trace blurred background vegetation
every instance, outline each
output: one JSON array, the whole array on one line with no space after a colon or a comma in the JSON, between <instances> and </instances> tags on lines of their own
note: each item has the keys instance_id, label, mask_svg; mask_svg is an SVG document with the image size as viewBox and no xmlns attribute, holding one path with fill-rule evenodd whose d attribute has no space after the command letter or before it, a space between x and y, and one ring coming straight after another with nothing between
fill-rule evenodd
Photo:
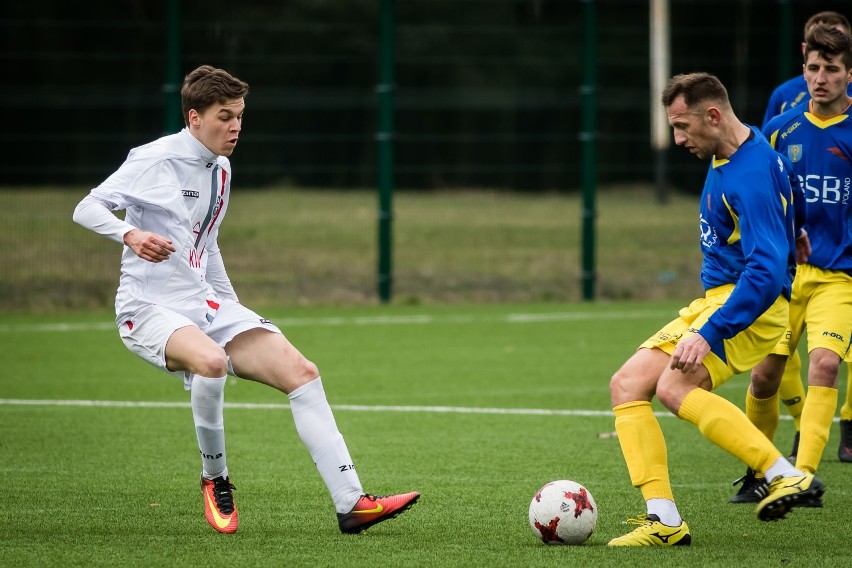
<instances>
[{"instance_id":1,"label":"blurred background vegetation","mask_svg":"<svg viewBox=\"0 0 852 568\"><path fill-rule=\"evenodd\" d=\"M395 198L394 289L393 303L406 305L475 302L579 302L581 202L577 193L529 194L505 191L455 190L444 192L401 191ZM261 189L235 188L219 240L228 271L241 300L251 306L376 304L375 192L274 187ZM0 281L0 312L48 312L82 309L103 309L112 305L117 282L121 246L70 222L71 211L89 188L79 187L71 189L0 190L0 249L4 274ZM688 299L700 293L696 197L677 193L664 208L655 203L652 186L613 186L599 194L598 296L602 299Z\"/></svg>"},{"instance_id":2,"label":"blurred background vegetation","mask_svg":"<svg viewBox=\"0 0 852 568\"><path fill-rule=\"evenodd\" d=\"M234 156L234 200L221 234L229 272L248 303L375 302L378 38L380 1L374 0L298 0L240 3L217 0L94 0L83 3L36 0L5 5L0 25L0 56L5 78L0 94L4 117L0 146L0 310L45 310L110 306L117 277L118 247L72 224L73 205L121 164L129 149L162 135L177 117L167 115L169 56L179 53L180 76L202 63L223 67L251 84L241 144ZM394 301L406 303L448 301L578 300L580 227L582 37L584 4L593 1L597 12L598 293L600 298L691 297L697 281L695 203L707 165L677 147L669 151L668 199L661 203L650 142L650 106L659 103L649 87L649 2L638 0L405 0L396 2L394 170ZM815 10L844 8L836 2L793 0L670 0L672 73L706 70L717 74L729 88L736 111L745 121L759 124L768 95L779 81L798 73L801 25ZM179 43L169 45L169 17L177 8Z\"/></svg>"}]
</instances>

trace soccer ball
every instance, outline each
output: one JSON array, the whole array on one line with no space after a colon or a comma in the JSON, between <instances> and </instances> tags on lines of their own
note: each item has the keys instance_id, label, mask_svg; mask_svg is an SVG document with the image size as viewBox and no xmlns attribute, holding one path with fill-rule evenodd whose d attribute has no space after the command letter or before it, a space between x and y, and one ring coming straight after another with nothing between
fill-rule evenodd
<instances>
[{"instance_id":1,"label":"soccer ball","mask_svg":"<svg viewBox=\"0 0 852 568\"><path fill-rule=\"evenodd\" d=\"M558 480L546 484L534 495L529 508L529 522L534 535L547 544L558 544L579 545L587 541L595 529L598 516L598 510L594 499L589 491L579 483L568 480Z\"/></svg>"}]
</instances>

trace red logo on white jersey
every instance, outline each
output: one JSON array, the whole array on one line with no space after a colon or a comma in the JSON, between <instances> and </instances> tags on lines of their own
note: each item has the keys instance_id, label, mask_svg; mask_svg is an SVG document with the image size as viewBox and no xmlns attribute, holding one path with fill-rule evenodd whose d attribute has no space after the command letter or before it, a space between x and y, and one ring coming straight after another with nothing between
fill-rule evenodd
<instances>
[{"instance_id":1,"label":"red logo on white jersey","mask_svg":"<svg viewBox=\"0 0 852 568\"><path fill-rule=\"evenodd\" d=\"M189 257L188 262L191 268L202 268L202 258L204 251L203 247L200 252L196 248L191 248L189 252Z\"/></svg>"}]
</instances>

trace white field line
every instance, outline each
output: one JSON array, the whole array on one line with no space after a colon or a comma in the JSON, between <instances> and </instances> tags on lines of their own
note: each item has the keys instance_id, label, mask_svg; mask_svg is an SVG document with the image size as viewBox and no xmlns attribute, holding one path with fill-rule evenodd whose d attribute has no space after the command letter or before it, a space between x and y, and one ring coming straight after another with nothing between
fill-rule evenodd
<instances>
[{"instance_id":1,"label":"white field line","mask_svg":"<svg viewBox=\"0 0 852 568\"><path fill-rule=\"evenodd\" d=\"M408 412L513 415L573 416L612 417L614 413L610 410L554 409L522 409L475 407L429 406L414 406L348 405L331 405L337 411L374 412ZM190 404L186 402L122 401L26 399L0 399L0 406L49 406L72 407L144 408L190 408ZM284 410L290 408L288 404L260 403L226 403L224 408L252 410ZM674 415L668 412L653 412L658 417L673 417ZM790 415L782 415L780 419L791 419Z\"/></svg>"},{"instance_id":2,"label":"white field line","mask_svg":"<svg viewBox=\"0 0 852 568\"><path fill-rule=\"evenodd\" d=\"M350 405L332 405L333 410L364 412L409 412L522 415L597 416L612 416L612 410L529 409L515 409L437 406L402 406ZM136 408L190 408L190 404L185 402L123 401L93 400L13 399L0 399L0 406L46 406L79 407ZM254 410L286 410L290 408L289 404L258 403L226 403L224 408Z\"/></svg>"},{"instance_id":3,"label":"white field line","mask_svg":"<svg viewBox=\"0 0 852 568\"><path fill-rule=\"evenodd\" d=\"M283 329L295 327L317 327L340 326L457 324L483 322L528 323L567 321L585 321L631 319L662 319L674 317L675 311L649 311L623 312L619 311L607 312L564 312L542 313L519 313L495 316L459 315L398 315L351 317L284 318L274 322ZM45 332L64 332L114 330L116 325L112 322L90 322L88 323L40 323L0 324L0 333Z\"/></svg>"},{"instance_id":4,"label":"white field line","mask_svg":"<svg viewBox=\"0 0 852 568\"><path fill-rule=\"evenodd\" d=\"M481 322L527 323L562 321L581 321L629 319L658 319L672 316L670 311L611 312L568 312L507 314L503 316L449 315L376 316L356 317L294 318L278 320L276 324L283 328L296 327L307 327L385 325L398 325L455 324ZM612 416L611 410L525 409L433 406L401 406L331 405L334 410L370 412L408 412L525 415L588 416ZM189 408L189 403L179 402L60 400L0 399L0 406L20 405L43 406L111 407L144 408ZM111 322L80 323L10 324L0 325L0 333L23 332L62 332L112 330L116 326ZM225 403L225 408L257 410L262 409L290 409L288 404ZM657 417L671 417L669 412L654 412ZM782 419L791 418L785 415Z\"/></svg>"}]
</instances>

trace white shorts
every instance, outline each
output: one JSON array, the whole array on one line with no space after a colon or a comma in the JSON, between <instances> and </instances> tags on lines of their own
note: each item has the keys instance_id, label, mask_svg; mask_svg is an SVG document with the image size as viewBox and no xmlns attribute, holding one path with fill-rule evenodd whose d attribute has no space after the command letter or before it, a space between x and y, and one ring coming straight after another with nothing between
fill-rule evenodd
<instances>
[{"instance_id":1,"label":"white shorts","mask_svg":"<svg viewBox=\"0 0 852 568\"><path fill-rule=\"evenodd\" d=\"M281 330L269 320L260 316L244 306L232 300L225 299L221 301L217 309L206 316L205 320L197 321L163 306L149 305L128 316L122 316L118 326L121 339L129 350L147 362L164 371L183 380L185 389L191 390L192 374L187 371L171 371L166 368L165 350L168 340L177 329L188 326L196 326L222 348L240 333L256 328L262 328L281 334Z\"/></svg>"}]
</instances>

